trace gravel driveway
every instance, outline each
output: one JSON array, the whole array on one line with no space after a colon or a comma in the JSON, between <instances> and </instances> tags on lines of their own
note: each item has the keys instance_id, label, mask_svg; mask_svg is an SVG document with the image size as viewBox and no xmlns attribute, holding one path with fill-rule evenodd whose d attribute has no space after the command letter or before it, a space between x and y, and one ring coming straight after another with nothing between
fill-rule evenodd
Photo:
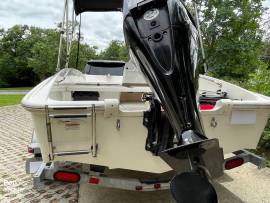
<instances>
[{"instance_id":1,"label":"gravel driveway","mask_svg":"<svg viewBox=\"0 0 270 203\"><path fill-rule=\"evenodd\" d=\"M80 188L76 185L55 183L47 182L42 190L37 191L33 189L31 177L25 174L24 161L29 155L26 151L26 147L30 140L32 131L32 125L30 115L19 106L1 107L0 110L0 198L0 202L49 202L53 203L58 202L73 202L94 203L105 203L109 202L120 203L150 203L154 202L163 203L174 202L171 198L169 191L147 192L134 192L105 188L91 187L88 185L81 185ZM221 178L218 181L215 185L221 203L270 203L270 170L266 169L258 170L253 164L246 164L246 165L228 172Z\"/></svg>"}]
</instances>

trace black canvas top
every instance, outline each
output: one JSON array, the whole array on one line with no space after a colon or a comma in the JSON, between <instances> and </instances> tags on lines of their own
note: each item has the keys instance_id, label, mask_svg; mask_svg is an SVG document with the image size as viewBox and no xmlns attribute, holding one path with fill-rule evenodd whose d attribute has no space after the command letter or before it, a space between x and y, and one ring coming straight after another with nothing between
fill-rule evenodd
<instances>
[{"instance_id":1,"label":"black canvas top","mask_svg":"<svg viewBox=\"0 0 270 203\"><path fill-rule=\"evenodd\" d=\"M83 12L89 11L92 12L96 12L101 11L99 12L110 11L120 11L122 8L123 4L123 0L74 0L74 3L75 11L77 15Z\"/></svg>"}]
</instances>

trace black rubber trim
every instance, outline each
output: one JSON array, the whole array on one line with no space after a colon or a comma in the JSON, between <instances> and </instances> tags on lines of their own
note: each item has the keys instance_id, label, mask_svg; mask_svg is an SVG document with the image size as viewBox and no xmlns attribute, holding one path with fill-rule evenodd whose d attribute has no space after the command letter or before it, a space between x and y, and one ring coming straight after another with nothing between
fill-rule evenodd
<instances>
[{"instance_id":1,"label":"black rubber trim","mask_svg":"<svg viewBox=\"0 0 270 203\"><path fill-rule=\"evenodd\" d=\"M69 107L65 108L60 108L56 107L58 108L51 108L54 110L84 110L88 108L89 107L77 107L67 108Z\"/></svg>"},{"instance_id":2,"label":"black rubber trim","mask_svg":"<svg viewBox=\"0 0 270 203\"><path fill-rule=\"evenodd\" d=\"M86 118L89 116L87 115L55 115L57 116L52 116L52 118Z\"/></svg>"}]
</instances>

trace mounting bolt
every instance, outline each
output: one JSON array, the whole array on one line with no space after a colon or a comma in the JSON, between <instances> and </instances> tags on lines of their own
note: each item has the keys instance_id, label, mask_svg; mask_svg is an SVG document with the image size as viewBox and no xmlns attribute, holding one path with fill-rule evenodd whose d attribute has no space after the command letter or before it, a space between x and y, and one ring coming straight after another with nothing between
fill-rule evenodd
<instances>
[{"instance_id":1,"label":"mounting bolt","mask_svg":"<svg viewBox=\"0 0 270 203\"><path fill-rule=\"evenodd\" d=\"M218 124L214 116L211 121L211 122L210 126L214 128L216 128Z\"/></svg>"},{"instance_id":2,"label":"mounting bolt","mask_svg":"<svg viewBox=\"0 0 270 203\"><path fill-rule=\"evenodd\" d=\"M116 129L119 130L120 130L121 124L120 123L120 119L117 119L116 124Z\"/></svg>"}]
</instances>

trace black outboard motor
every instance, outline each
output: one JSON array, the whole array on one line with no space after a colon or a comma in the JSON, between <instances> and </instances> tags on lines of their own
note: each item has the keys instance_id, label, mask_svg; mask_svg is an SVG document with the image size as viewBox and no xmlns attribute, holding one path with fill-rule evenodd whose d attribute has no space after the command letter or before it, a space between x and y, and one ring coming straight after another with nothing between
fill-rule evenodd
<instances>
[{"instance_id":1,"label":"black outboard motor","mask_svg":"<svg viewBox=\"0 0 270 203\"><path fill-rule=\"evenodd\" d=\"M162 108L154 109L152 115L160 115L159 109L163 109L173 131L173 136L161 135L170 139L167 143L175 143L162 149L158 154L165 161L179 174L171 182L171 190L175 199L179 202L217 202L217 196L214 189L208 180L209 176L214 177L219 177L222 173L223 152L219 145L218 140L208 140L204 133L200 119L196 97L198 86L197 61L198 49L198 32L195 24L190 14L181 0L126 0L123 5L124 21L124 31L126 42L130 49L132 57L139 65L144 75L155 94L154 103L151 108L159 101ZM148 129L155 129L148 123L147 123ZM158 125L158 129L163 128Z\"/></svg>"},{"instance_id":2,"label":"black outboard motor","mask_svg":"<svg viewBox=\"0 0 270 203\"><path fill-rule=\"evenodd\" d=\"M202 128L199 118L196 99L196 94L198 86L198 75L196 72L198 47L197 42L199 36L193 21L182 2L178 0L155 0L150 1L148 0L139 2L135 0L133 7L129 5L131 1L126 1L123 8L128 10L124 10L125 19L124 20L124 30L126 41L139 63L141 68L149 83L155 91L160 101L175 132L181 141L181 134L185 131L192 130L199 136L203 138L204 134Z\"/></svg>"}]
</instances>

